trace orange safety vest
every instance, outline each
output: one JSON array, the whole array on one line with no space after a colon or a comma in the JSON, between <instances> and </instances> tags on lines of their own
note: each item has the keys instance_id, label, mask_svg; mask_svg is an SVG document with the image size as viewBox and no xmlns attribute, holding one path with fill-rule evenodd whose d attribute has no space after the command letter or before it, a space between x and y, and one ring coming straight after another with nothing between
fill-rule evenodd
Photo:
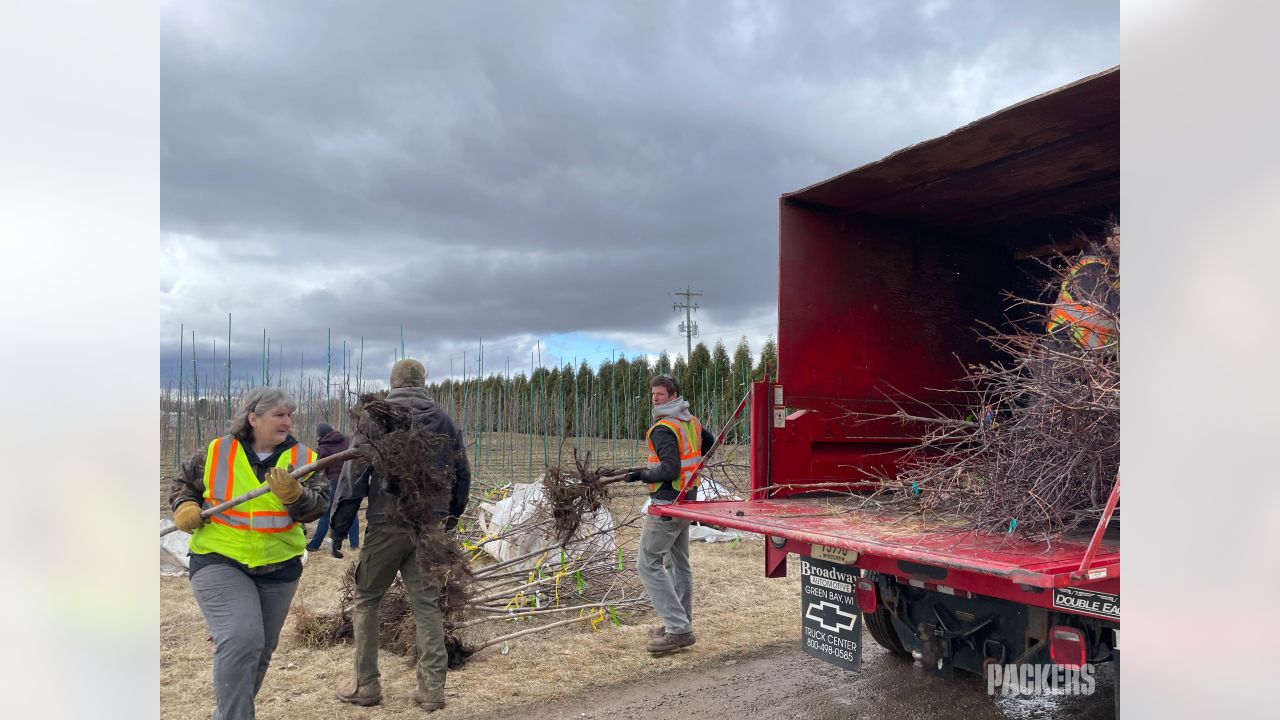
<instances>
[{"instance_id":1,"label":"orange safety vest","mask_svg":"<svg viewBox=\"0 0 1280 720\"><path fill-rule=\"evenodd\" d=\"M209 518L210 522L193 532L188 548L197 553L218 553L251 567L281 562L300 555L305 551L306 540L301 525L293 520L277 496L269 492ZM258 480L244 448L238 439L229 435L214 440L207 447L203 480L205 488L203 507L206 509L259 488L264 484ZM303 444L297 444L281 454L275 467L301 466L316 461L318 454Z\"/></svg>"},{"instance_id":2,"label":"orange safety vest","mask_svg":"<svg viewBox=\"0 0 1280 720\"><path fill-rule=\"evenodd\" d=\"M647 465L650 469L660 467L661 461L658 456L651 437L654 430L659 427L667 427L674 433L678 441L680 456L680 473L671 486L677 491L682 490L692 477L691 487L697 488L701 478L694 478L693 473L701 461L701 440L702 426L695 416L688 421L681 421L670 418L665 418L654 423L645 434L649 453ZM650 492L655 492L661 487L662 483L648 483Z\"/></svg>"},{"instance_id":3,"label":"orange safety vest","mask_svg":"<svg viewBox=\"0 0 1280 720\"><path fill-rule=\"evenodd\" d=\"M1046 327L1048 333L1052 335L1066 335L1081 348L1098 349L1111 344L1118 333L1114 317L1103 314L1098 305L1080 301L1072 295L1071 286L1081 272L1092 265L1100 265L1107 277L1111 276L1111 265L1106 259L1095 256L1086 256L1078 261L1070 270L1061 285L1059 297L1050 314ZM1114 289L1118 292L1118 280L1111 282Z\"/></svg>"}]
</instances>

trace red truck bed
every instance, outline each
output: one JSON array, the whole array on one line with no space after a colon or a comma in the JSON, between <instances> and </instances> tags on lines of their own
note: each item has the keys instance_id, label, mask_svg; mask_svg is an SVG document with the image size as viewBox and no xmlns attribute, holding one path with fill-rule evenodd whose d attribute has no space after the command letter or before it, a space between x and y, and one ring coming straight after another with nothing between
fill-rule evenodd
<instances>
[{"instance_id":1,"label":"red truck bed","mask_svg":"<svg viewBox=\"0 0 1280 720\"><path fill-rule=\"evenodd\" d=\"M1113 68L1007 108L954 131L779 198L777 368L750 389L750 502L696 501L651 507L651 512L765 535L765 576L784 576L789 553L849 566L926 591L962 597L971 594L1119 623L1119 539L1118 523L1081 528L1081 534L1046 541L1022 532L973 533L963 521L888 510L860 494L901 473L900 465L928 432L925 425L893 417L899 409L920 417L961 417L972 397L962 378L966 366L1014 360L985 338L988 328L1044 327L1044 309L1035 303L1013 303L1009 296L1053 299L1045 265L1059 254L1076 252L1086 240L1119 220L1119 68ZM1120 494L1117 478L1103 514L1110 518Z\"/></svg>"},{"instance_id":2,"label":"red truck bed","mask_svg":"<svg viewBox=\"0 0 1280 720\"><path fill-rule=\"evenodd\" d=\"M1043 589L1119 579L1119 540L1106 538L1090 566L1094 575L1085 582L1070 579L1079 568L1089 541L1088 535L1045 544L1009 536L969 531L958 521L859 508L860 498L826 498L747 501L703 501L651 507L651 514L683 518L789 540L854 550L861 556L860 566L873 561L901 561L1001 578L1015 584Z\"/></svg>"}]
</instances>

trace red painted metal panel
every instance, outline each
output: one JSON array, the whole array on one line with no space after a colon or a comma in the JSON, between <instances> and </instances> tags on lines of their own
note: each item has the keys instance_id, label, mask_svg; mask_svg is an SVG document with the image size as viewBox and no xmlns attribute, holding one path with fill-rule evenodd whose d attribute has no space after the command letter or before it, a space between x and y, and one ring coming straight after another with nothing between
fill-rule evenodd
<instances>
[{"instance_id":1,"label":"red painted metal panel","mask_svg":"<svg viewBox=\"0 0 1280 720\"><path fill-rule=\"evenodd\" d=\"M789 408L811 408L823 401L844 400L851 409L862 409L867 402L883 408L890 397L903 400L902 393L919 400L948 399L935 389L953 387L964 369L957 358L970 362L994 356L975 330L979 321L1001 323L1004 307L1000 294L1017 276L1010 247L956 241L878 225L870 221L843 217L831 210L785 205L781 209L779 312L779 380L787 390Z\"/></svg>"},{"instance_id":2,"label":"red painted metal panel","mask_svg":"<svg viewBox=\"0 0 1280 720\"><path fill-rule=\"evenodd\" d=\"M775 452L771 473L775 486L846 478L865 482L868 472L896 473L894 448L912 446L923 429L872 417L892 415L898 405L928 416L963 399L951 390L964 373L963 363L983 362L994 358L994 350L979 338L978 323L1000 324L1004 315L1002 292L1023 279L1015 268L1011 248L996 244L978 245L889 228L864 220L847 218L827 209L782 205L779 307L778 369L790 411L808 410L775 434ZM963 416L963 407L946 411Z\"/></svg>"},{"instance_id":3,"label":"red painted metal panel","mask_svg":"<svg viewBox=\"0 0 1280 720\"><path fill-rule=\"evenodd\" d=\"M1054 607L1052 588L1013 581L1009 579L965 570L948 569L945 578L939 579L904 571L896 559L861 553L856 562L850 563L855 567L892 576L904 583L919 583L924 589L945 592L941 587L949 588L957 595L971 594L997 598L1053 611L1116 620L1112 617ZM1087 583L1065 582L1065 574L1054 577L1056 587L1074 587L1115 594L1121 593L1119 577ZM792 553L811 555L812 544L796 540L789 540L780 548L775 548L766 541L767 556L771 553L776 556Z\"/></svg>"},{"instance_id":4,"label":"red painted metal panel","mask_svg":"<svg viewBox=\"0 0 1280 720\"><path fill-rule=\"evenodd\" d=\"M769 426L770 420L769 377L767 371L764 380L752 384L750 407L750 443L749 447L750 467L750 488L754 497L769 485L769 445L770 439Z\"/></svg>"},{"instance_id":5,"label":"red painted metal panel","mask_svg":"<svg viewBox=\"0 0 1280 720\"><path fill-rule=\"evenodd\" d=\"M1070 578L1086 552L1087 542L1064 539L1050 544L1032 542L1016 536L978 533L939 521L922 521L916 516L857 510L858 499L829 498L750 501L714 501L650 507L651 514L672 516L802 542L857 550L861 557L908 562L1003 579L1007 583L1043 588L1068 585L1084 586ZM1119 542L1103 540L1093 565L1108 570L1100 579L1119 580Z\"/></svg>"}]
</instances>

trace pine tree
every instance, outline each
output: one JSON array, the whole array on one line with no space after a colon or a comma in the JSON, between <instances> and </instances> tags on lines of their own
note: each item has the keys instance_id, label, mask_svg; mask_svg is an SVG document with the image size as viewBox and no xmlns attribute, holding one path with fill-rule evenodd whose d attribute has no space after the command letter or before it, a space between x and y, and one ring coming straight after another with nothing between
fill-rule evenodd
<instances>
[{"instance_id":1,"label":"pine tree","mask_svg":"<svg viewBox=\"0 0 1280 720\"><path fill-rule=\"evenodd\" d=\"M630 428L626 437L633 438L642 437L648 423L649 416L648 409L650 405L648 383L655 373L649 365L647 355L641 355L632 361L630 373L631 381L629 385L631 396L632 411L629 416L631 423Z\"/></svg>"},{"instance_id":2,"label":"pine tree","mask_svg":"<svg viewBox=\"0 0 1280 720\"><path fill-rule=\"evenodd\" d=\"M663 350L660 354L654 369L655 371L654 375L664 373L673 374L673 365L667 351Z\"/></svg>"},{"instance_id":3,"label":"pine tree","mask_svg":"<svg viewBox=\"0 0 1280 720\"><path fill-rule=\"evenodd\" d=\"M712 353L710 376L716 411L716 419L725 414L725 406L727 401L731 399L732 393L728 390L732 387L731 378L731 367L729 357L722 341L718 340Z\"/></svg>"},{"instance_id":4,"label":"pine tree","mask_svg":"<svg viewBox=\"0 0 1280 720\"><path fill-rule=\"evenodd\" d=\"M743 335L736 349L733 357L731 371L733 380L727 386L733 389L731 396L739 398L747 392L749 382L752 374L752 358L747 338Z\"/></svg>"},{"instance_id":5,"label":"pine tree","mask_svg":"<svg viewBox=\"0 0 1280 720\"><path fill-rule=\"evenodd\" d=\"M771 377L776 379L778 371L777 360L777 351L776 344L772 336L769 336L762 350L759 362L753 375L753 379L758 380L762 379L767 369Z\"/></svg>"},{"instance_id":6,"label":"pine tree","mask_svg":"<svg viewBox=\"0 0 1280 720\"><path fill-rule=\"evenodd\" d=\"M575 436L590 436L594 431L594 427L591 423L590 417L591 405L590 400L594 385L594 375L585 359L580 365L576 377L576 396L579 407L576 416L577 420L575 424Z\"/></svg>"},{"instance_id":7,"label":"pine tree","mask_svg":"<svg viewBox=\"0 0 1280 720\"><path fill-rule=\"evenodd\" d=\"M711 362L711 355L704 343L700 342L693 348L687 371L688 382L682 384L684 394L691 404L701 407L705 407L710 396L710 388L706 387L710 382Z\"/></svg>"},{"instance_id":8,"label":"pine tree","mask_svg":"<svg viewBox=\"0 0 1280 720\"><path fill-rule=\"evenodd\" d=\"M613 408L611 391L613 386L613 364L611 360L603 360L597 370L595 386L593 394L593 401L596 407L595 420L596 433L598 437L605 438L612 437L613 427Z\"/></svg>"},{"instance_id":9,"label":"pine tree","mask_svg":"<svg viewBox=\"0 0 1280 720\"><path fill-rule=\"evenodd\" d=\"M615 407L613 415L616 421L617 437L628 437L628 420L632 403L629 401L628 383L630 379L630 364L625 355L620 354L613 368L614 385L611 389L610 397Z\"/></svg>"}]
</instances>

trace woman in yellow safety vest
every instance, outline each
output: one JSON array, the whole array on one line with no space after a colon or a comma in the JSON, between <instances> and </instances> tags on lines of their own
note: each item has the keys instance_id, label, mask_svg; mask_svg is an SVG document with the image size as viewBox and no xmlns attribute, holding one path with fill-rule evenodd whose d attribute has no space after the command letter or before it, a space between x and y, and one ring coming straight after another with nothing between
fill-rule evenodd
<instances>
[{"instance_id":1,"label":"woman in yellow safety vest","mask_svg":"<svg viewBox=\"0 0 1280 720\"><path fill-rule=\"evenodd\" d=\"M190 533L189 575L193 592L215 641L213 673L216 704L214 720L230 720L254 717L254 698L262 684L300 577L306 541L301 524L319 518L328 505L329 484L322 473L309 474L302 483L292 477L288 469L315 461L318 455L291 436L296 403L279 388L257 388L246 393L233 417L228 435L215 439L188 462L171 482L170 502L177 528ZM200 511L253 490L266 483L270 492L204 520Z\"/></svg>"}]
</instances>

